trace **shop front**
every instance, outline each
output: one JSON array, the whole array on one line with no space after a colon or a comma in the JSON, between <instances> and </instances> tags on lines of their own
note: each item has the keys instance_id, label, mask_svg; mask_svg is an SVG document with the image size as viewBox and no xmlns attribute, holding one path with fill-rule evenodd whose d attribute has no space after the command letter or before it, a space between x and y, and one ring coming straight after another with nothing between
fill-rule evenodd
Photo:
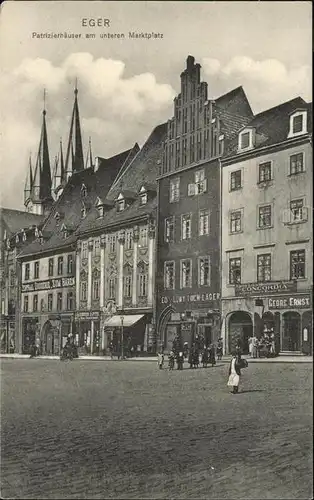
<instances>
[{"instance_id":1,"label":"shop front","mask_svg":"<svg viewBox=\"0 0 314 500\"><path fill-rule=\"evenodd\" d=\"M76 313L75 320L75 326L74 341L78 348L78 353L82 355L102 355L102 341L100 327L100 311L81 311Z\"/></svg>"},{"instance_id":2,"label":"shop front","mask_svg":"<svg viewBox=\"0 0 314 500\"><path fill-rule=\"evenodd\" d=\"M14 353L16 349L15 326L15 317L7 316L2 315L0 322L0 351L3 355L5 353L10 354Z\"/></svg>"},{"instance_id":3,"label":"shop front","mask_svg":"<svg viewBox=\"0 0 314 500\"><path fill-rule=\"evenodd\" d=\"M216 343L220 337L221 322L220 303L220 293L216 293L205 293L166 295L160 296L157 321L157 329L159 340L159 344L163 345L165 352L169 352L172 348L174 338L178 336L182 345L187 342L190 347L196 336L202 339L207 347L212 343Z\"/></svg>"},{"instance_id":4,"label":"shop front","mask_svg":"<svg viewBox=\"0 0 314 500\"><path fill-rule=\"evenodd\" d=\"M254 335L259 339L266 334L274 337L276 355L285 352L309 354L312 352L312 301L310 292L297 291L297 283L290 281L278 281L276 282L239 284L235 288L235 296L222 299L223 325L223 336L226 347L226 352L231 353L237 344L241 345L242 352L246 354L249 352L249 338Z\"/></svg>"},{"instance_id":5,"label":"shop front","mask_svg":"<svg viewBox=\"0 0 314 500\"><path fill-rule=\"evenodd\" d=\"M125 356L140 356L142 353L153 352L154 340L152 318L152 312L143 311L119 310L113 315L104 321L104 333L107 337L107 345L112 342L114 353L122 353L122 345Z\"/></svg>"},{"instance_id":6,"label":"shop front","mask_svg":"<svg viewBox=\"0 0 314 500\"><path fill-rule=\"evenodd\" d=\"M36 340L40 331L40 324L39 317L26 317L28 316L22 318L22 354L31 354L33 348L36 344Z\"/></svg>"}]
</instances>

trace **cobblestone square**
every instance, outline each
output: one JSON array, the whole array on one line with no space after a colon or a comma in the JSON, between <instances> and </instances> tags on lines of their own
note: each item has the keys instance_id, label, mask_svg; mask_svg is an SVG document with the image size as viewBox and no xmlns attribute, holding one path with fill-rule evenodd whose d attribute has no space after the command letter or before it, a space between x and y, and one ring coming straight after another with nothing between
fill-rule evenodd
<instances>
[{"instance_id":1,"label":"cobblestone square","mask_svg":"<svg viewBox=\"0 0 314 500\"><path fill-rule=\"evenodd\" d=\"M307 499L312 496L312 364L250 364L243 374L241 394L231 395L227 387L227 364L218 364L215 368L177 371L159 371L153 362L82 361L64 362L35 359L35 360L2 360L1 429L1 458L2 498L78 498L147 498L151 499L174 498Z\"/></svg>"}]
</instances>

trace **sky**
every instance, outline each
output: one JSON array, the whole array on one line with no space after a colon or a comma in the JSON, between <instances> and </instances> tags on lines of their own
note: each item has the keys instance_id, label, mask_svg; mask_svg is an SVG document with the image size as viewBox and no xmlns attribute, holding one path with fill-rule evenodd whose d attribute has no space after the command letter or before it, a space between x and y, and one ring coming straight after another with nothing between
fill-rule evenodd
<instances>
[{"instance_id":1,"label":"sky","mask_svg":"<svg viewBox=\"0 0 314 500\"><path fill-rule=\"evenodd\" d=\"M311 102L312 26L312 5L309 1L279 2L254 1L160 2L110 2L74 1L39 1L7 2L2 4L0 22L0 205L23 210L23 192L30 154L34 165L40 136L44 88L46 93L47 126L51 166L58 153L60 138L66 150L74 96L73 92L76 77L78 81L78 95L85 154L91 136L93 156L109 157L131 147L137 141L141 147L154 127L173 116L173 97L179 92L180 74L185 68L187 55L193 55L202 67L202 79L208 82L209 98L215 98L240 85L244 88L254 113L259 112L298 96ZM81 33L81 39L36 38L33 33ZM83 27L81 21L85 19L109 19L110 27ZM129 31L139 33L160 33L162 38L129 38ZM125 33L125 39L100 38L103 33ZM85 38L90 34L95 34L95 38Z\"/></svg>"}]
</instances>

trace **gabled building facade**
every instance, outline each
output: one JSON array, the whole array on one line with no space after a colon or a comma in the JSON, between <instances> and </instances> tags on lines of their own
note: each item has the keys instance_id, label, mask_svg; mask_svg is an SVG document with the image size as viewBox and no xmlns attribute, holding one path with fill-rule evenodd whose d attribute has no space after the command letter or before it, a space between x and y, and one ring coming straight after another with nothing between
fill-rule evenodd
<instances>
[{"instance_id":1,"label":"gabled building facade","mask_svg":"<svg viewBox=\"0 0 314 500\"><path fill-rule=\"evenodd\" d=\"M313 177L312 160L312 108L299 97L257 115L244 127L230 144L222 163L222 267L222 290L223 336L227 352L232 352L237 341L241 342L243 351L248 353L248 339L254 334L259 338L265 331L275 333L277 352L300 352L308 354L312 351L312 287L313 279L312 256L313 241L312 236Z\"/></svg>"},{"instance_id":2,"label":"gabled building facade","mask_svg":"<svg viewBox=\"0 0 314 500\"><path fill-rule=\"evenodd\" d=\"M195 64L194 57L188 56L186 68L181 75L181 91L174 100L174 117L169 121L158 182L158 242L157 265L157 326L159 341L168 351L171 347L174 337L179 335L182 341L190 344L197 334L202 337L207 345L219 339L221 320L220 295L220 209L221 202L220 191L220 162L226 143L239 129L251 119L252 112L244 92L241 87L215 100L208 98L207 84L200 79L200 64Z\"/></svg>"}]
</instances>

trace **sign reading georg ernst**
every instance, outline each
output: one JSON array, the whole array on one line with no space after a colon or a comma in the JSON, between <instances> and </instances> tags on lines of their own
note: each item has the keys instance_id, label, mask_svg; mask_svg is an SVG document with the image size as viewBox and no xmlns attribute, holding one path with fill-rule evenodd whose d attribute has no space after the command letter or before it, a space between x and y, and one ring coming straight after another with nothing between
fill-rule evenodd
<instances>
[{"instance_id":1,"label":"sign reading georg ernst","mask_svg":"<svg viewBox=\"0 0 314 500\"><path fill-rule=\"evenodd\" d=\"M256 295L259 296L265 294L279 293L288 292L293 292L297 290L297 285L295 281L273 281L275 282L255 283L247 283L235 285L235 296L243 296L248 295L252 296Z\"/></svg>"},{"instance_id":2,"label":"sign reading georg ernst","mask_svg":"<svg viewBox=\"0 0 314 500\"><path fill-rule=\"evenodd\" d=\"M309 294L307 295L300 295L302 296L295 295L272 298L268 298L268 308L271 309L297 309L295 308L307 309L311 308L311 298Z\"/></svg>"}]
</instances>

